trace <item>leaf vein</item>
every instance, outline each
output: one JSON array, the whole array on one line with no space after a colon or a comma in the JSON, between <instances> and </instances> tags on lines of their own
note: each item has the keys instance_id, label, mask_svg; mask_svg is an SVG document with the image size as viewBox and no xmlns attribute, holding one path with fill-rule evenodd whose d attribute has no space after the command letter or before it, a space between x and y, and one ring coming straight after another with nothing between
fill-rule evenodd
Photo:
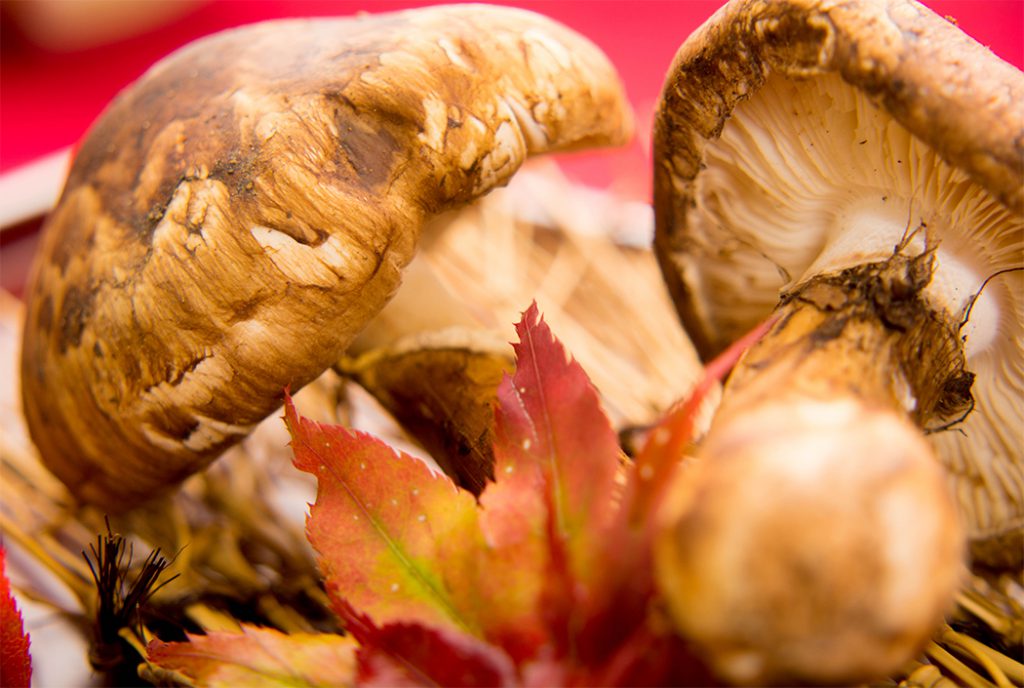
<instances>
[{"instance_id":1,"label":"leaf vein","mask_svg":"<svg viewBox=\"0 0 1024 688\"><path fill-rule=\"evenodd\" d=\"M529 348L532 361L532 371L534 379L534 388L539 397L541 416L547 441L547 450L545 459L548 465L555 510L555 519L559 535L563 537L567 536L568 528L561 475L558 470L558 465L553 420L550 415L546 393L538 363L537 350L533 328L525 328L526 343Z\"/></svg>"},{"instance_id":2,"label":"leaf vein","mask_svg":"<svg viewBox=\"0 0 1024 688\"><path fill-rule=\"evenodd\" d=\"M315 448L308 441L304 440L306 446L328 470L373 528L398 562L442 608L449 617L465 631L472 633L472 627L462 616L443 592L436 587L433 583L407 555L403 548L392 538L387 530L358 497L348 481L343 478L340 471ZM387 447L388 451L397 458L393 450Z\"/></svg>"}]
</instances>

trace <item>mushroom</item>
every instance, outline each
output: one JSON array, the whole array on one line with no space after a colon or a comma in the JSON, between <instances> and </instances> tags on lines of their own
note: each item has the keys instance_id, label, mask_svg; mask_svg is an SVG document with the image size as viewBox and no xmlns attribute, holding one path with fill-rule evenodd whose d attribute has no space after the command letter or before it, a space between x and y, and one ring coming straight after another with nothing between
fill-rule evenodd
<instances>
[{"instance_id":1,"label":"mushroom","mask_svg":"<svg viewBox=\"0 0 1024 688\"><path fill-rule=\"evenodd\" d=\"M156 65L112 104L82 142L58 205L47 222L30 282L22 364L23 396L29 428L47 466L80 498L117 511L156 495L209 463L281 405L284 387L299 388L339 360L349 342L396 291L426 219L465 204L508 180L528 154L626 141L632 122L620 81L606 58L590 42L548 19L518 10L464 4L357 18L275 21L232 30L194 43Z\"/></svg>"},{"instance_id":2,"label":"mushroom","mask_svg":"<svg viewBox=\"0 0 1024 688\"><path fill-rule=\"evenodd\" d=\"M530 161L507 186L469 207L436 219L424 230L417 255L404 272L402 289L350 345L341 369L370 392L460 485L477 493L493 473L491 447L492 402L502 371L511 365L512 324L521 318L522 305L535 301L568 350L593 377L605 411L614 427L644 427L701 377L701 368L696 352L677 323L652 251L622 240L653 229L651 206L600 193L568 180L550 159ZM709 413L701 413L699 428L705 428Z\"/></svg>"},{"instance_id":3,"label":"mushroom","mask_svg":"<svg viewBox=\"0 0 1024 688\"><path fill-rule=\"evenodd\" d=\"M977 560L993 564L1020 563L1024 482L1019 431L1024 421L1021 282L1024 194L1024 82L1020 73L929 10L911 1L737 0L725 6L682 45L670 71L655 122L656 251L682 320L705 359L766 317L774 324L733 370L694 467L679 474L681 497L667 509L657 556L659 581L679 630L701 646L721 673L735 681L849 682L885 676L924 645L950 604L963 569L962 529ZM938 484L928 464L943 465L948 487ZM965 528L949 515L954 492Z\"/></svg>"},{"instance_id":4,"label":"mushroom","mask_svg":"<svg viewBox=\"0 0 1024 688\"><path fill-rule=\"evenodd\" d=\"M462 487L478 496L489 480L493 480L493 420L498 388L504 376L515 369L512 347L492 330L457 326L416 332L342 363L341 370L372 394L427 451L441 469Z\"/></svg>"},{"instance_id":5,"label":"mushroom","mask_svg":"<svg viewBox=\"0 0 1024 688\"><path fill-rule=\"evenodd\" d=\"M1024 544L1024 477L1020 428L1024 426L1024 164L1024 77L946 20L910 0L789 0L770 2L732 1L688 39L677 54L658 110L655 134L656 250L681 318L705 358L775 311L779 322L734 374L722 406L724 422L728 409L789 393L826 399L846 393L909 417L922 429L946 469L965 520L974 558L982 563L1020 565ZM829 350L824 362L809 354Z\"/></svg>"},{"instance_id":6,"label":"mushroom","mask_svg":"<svg viewBox=\"0 0 1024 688\"><path fill-rule=\"evenodd\" d=\"M919 652L940 622L961 579L962 532L953 501L948 498L943 472L920 435L907 420L847 398L828 401L782 398L734 417L725 431L712 432L702 446L704 460L697 460L672 487L662 517L667 527L656 542L656 572L673 618L684 634L699 644L702 654L725 679L742 684L858 684L891 675ZM833 442L837 434L848 439L844 445Z\"/></svg>"}]
</instances>

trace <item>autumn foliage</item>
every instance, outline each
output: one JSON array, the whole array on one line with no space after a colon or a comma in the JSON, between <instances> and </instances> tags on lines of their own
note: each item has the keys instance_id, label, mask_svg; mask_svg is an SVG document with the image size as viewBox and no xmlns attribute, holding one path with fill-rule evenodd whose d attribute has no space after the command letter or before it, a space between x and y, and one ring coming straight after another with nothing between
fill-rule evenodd
<instances>
[{"instance_id":1,"label":"autumn foliage","mask_svg":"<svg viewBox=\"0 0 1024 688\"><path fill-rule=\"evenodd\" d=\"M30 638L24 631L23 622L20 611L12 594L9 580L6 575L6 559L4 549L0 546L0 686L15 688L31 685L31 662L29 652Z\"/></svg>"},{"instance_id":2,"label":"autumn foliage","mask_svg":"<svg viewBox=\"0 0 1024 688\"><path fill-rule=\"evenodd\" d=\"M203 685L226 685L245 670L246 645L276 646L277 668L263 668L264 675L286 676L300 685L357 685L531 686L708 684L709 677L668 627L656 598L649 560L656 492L645 488L633 463L625 458L588 377L554 337L533 305L517 326L516 371L501 382L495 412L495 478L477 499L417 459L395 451L372 435L299 417L288 398L285 419L291 433L295 465L318 478L318 494L307 521L308 538L316 551L333 609L344 622L348 636L328 636L318 653L296 651L308 640L248 628L244 634L193 637L190 643L153 643L148 660ZM645 477L661 473L661 463L672 462L689 424L672 415L644 454Z\"/></svg>"}]
</instances>

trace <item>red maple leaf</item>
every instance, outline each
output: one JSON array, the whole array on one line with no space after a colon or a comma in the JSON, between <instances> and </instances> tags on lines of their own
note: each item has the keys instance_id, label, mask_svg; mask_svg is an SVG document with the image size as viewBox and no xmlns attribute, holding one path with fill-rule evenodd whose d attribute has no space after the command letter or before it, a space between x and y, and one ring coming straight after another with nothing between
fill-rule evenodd
<instances>
[{"instance_id":1,"label":"red maple leaf","mask_svg":"<svg viewBox=\"0 0 1024 688\"><path fill-rule=\"evenodd\" d=\"M30 637L24 632L23 619L12 593L9 581L6 575L5 550L0 546L0 686L9 687L29 686L31 681Z\"/></svg>"},{"instance_id":2,"label":"red maple leaf","mask_svg":"<svg viewBox=\"0 0 1024 688\"><path fill-rule=\"evenodd\" d=\"M442 475L435 475L414 458L395 453L376 438L299 418L289 401L285 416L292 433L296 466L319 477L319 490L307 526L336 609L363 647L362 676L392 680L449 683L452 656L468 656L469 682L482 680L481 670L500 684L510 680L503 662L514 662L517 683L595 683L614 676L621 681L656 683L670 678L684 651L667 631L653 630L648 622L652 592L649 529L630 526L625 509L627 495L635 493L633 468L625 458L589 378L555 338L533 304L517 326L516 371L499 385L495 415L495 481L486 486L478 503Z\"/></svg>"},{"instance_id":3,"label":"red maple leaf","mask_svg":"<svg viewBox=\"0 0 1024 688\"><path fill-rule=\"evenodd\" d=\"M295 465L318 478L318 492L307 522L307 534L316 551L332 605L359 646L350 683L370 685L633 685L708 684L711 678L666 625L657 607L651 571L651 521L660 493L650 478L668 478L689 438L699 398L670 415L634 465L625 458L588 376L554 337L533 304L517 326L516 371L499 385L495 415L495 478L477 499L415 458L396 452L369 434L301 419L287 396L284 416L292 437ZM161 660L166 663L179 644L160 645Z\"/></svg>"}]
</instances>

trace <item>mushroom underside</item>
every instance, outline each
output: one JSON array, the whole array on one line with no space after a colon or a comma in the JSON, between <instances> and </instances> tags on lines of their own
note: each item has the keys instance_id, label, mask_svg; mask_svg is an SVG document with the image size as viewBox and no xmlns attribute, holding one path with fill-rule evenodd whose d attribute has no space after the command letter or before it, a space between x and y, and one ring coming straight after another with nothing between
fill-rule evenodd
<instances>
[{"instance_id":1,"label":"mushroom underside","mask_svg":"<svg viewBox=\"0 0 1024 688\"><path fill-rule=\"evenodd\" d=\"M1006 538L1019 537L1024 519L1024 475L1021 470L1020 428L1024 422L1024 271L1024 220L955 168L855 88L833 73L803 80L770 73L762 87L736 106L718 138L706 142L703 168L694 181L695 207L687 214L686 254L673 256L688 294L689 326L708 333L717 346L735 339L773 311L781 296L797 292L814 277L903 256L934 255L934 270L921 302L961 333L975 406L962 421L928 436L950 475L951 486L964 510L975 552L1005 550Z\"/></svg>"}]
</instances>

